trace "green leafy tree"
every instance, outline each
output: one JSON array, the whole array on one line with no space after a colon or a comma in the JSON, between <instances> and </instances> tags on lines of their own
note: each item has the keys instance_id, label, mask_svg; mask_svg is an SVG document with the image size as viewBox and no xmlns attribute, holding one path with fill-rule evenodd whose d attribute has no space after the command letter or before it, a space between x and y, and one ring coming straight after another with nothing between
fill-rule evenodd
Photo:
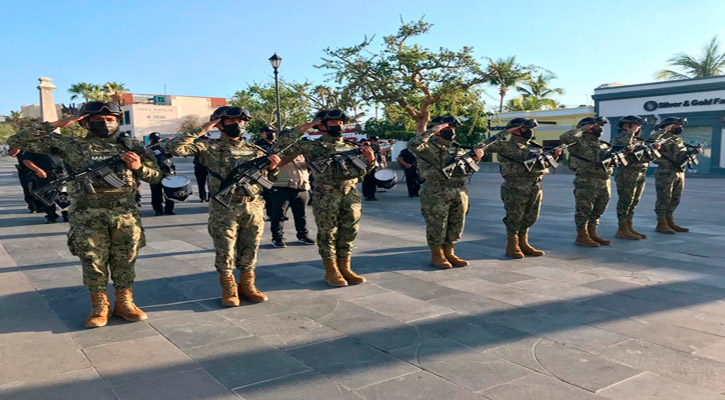
<instances>
[{"instance_id":1,"label":"green leafy tree","mask_svg":"<svg viewBox=\"0 0 725 400\"><path fill-rule=\"evenodd\" d=\"M9 137L16 133L16 131L14 127L9 123L0 123L0 143L6 143L8 137Z\"/></svg>"},{"instance_id":2,"label":"green leafy tree","mask_svg":"<svg viewBox=\"0 0 725 400\"><path fill-rule=\"evenodd\" d=\"M699 57L691 56L684 53L677 53L667 61L670 66L678 68L681 72L668 69L661 70L656 74L656 78L660 80L672 80L711 77L725 74L725 52L720 52L719 43L715 35L708 44L704 46L702 55Z\"/></svg>"},{"instance_id":3,"label":"green leafy tree","mask_svg":"<svg viewBox=\"0 0 725 400\"><path fill-rule=\"evenodd\" d=\"M245 89L236 91L229 104L247 108L251 113L253 118L248 129L253 133L258 133L263 126L269 125L276 126L276 96L274 83L261 84L253 83ZM280 84L280 94L281 124L283 128L289 126L297 126L307 121L313 109L310 97L311 84L307 82L301 83L290 82Z\"/></svg>"},{"instance_id":4,"label":"green leafy tree","mask_svg":"<svg viewBox=\"0 0 725 400\"><path fill-rule=\"evenodd\" d=\"M365 37L361 43L353 46L334 49L326 48L323 63L317 67L328 70L336 83L343 86L363 102L372 105L380 104L387 108L393 107L407 114L415 123L416 131L423 132L430 118L433 105L459 93L466 91L489 80L488 76L475 59L472 47L464 47L456 52L442 47L434 51L411 42L416 38L428 33L433 25L422 20L410 22L402 21L397 33L383 37L383 47L377 51L373 45L374 38Z\"/></svg>"},{"instance_id":5,"label":"green leafy tree","mask_svg":"<svg viewBox=\"0 0 725 400\"><path fill-rule=\"evenodd\" d=\"M6 117L6 123L10 124L16 131L21 131L19 130L25 129L38 122L39 120L38 118L24 117L20 111L11 111L10 116Z\"/></svg>"},{"instance_id":6,"label":"green leafy tree","mask_svg":"<svg viewBox=\"0 0 725 400\"><path fill-rule=\"evenodd\" d=\"M114 97L128 91L124 84L113 81L114 82L107 82L102 85L80 82L72 85L67 91L72 94L70 99L75 100L82 97L86 101L113 101Z\"/></svg>"},{"instance_id":7,"label":"green leafy tree","mask_svg":"<svg viewBox=\"0 0 725 400\"><path fill-rule=\"evenodd\" d=\"M515 87L522 82L529 80L531 76L531 72L539 68L532 65L524 66L516 62L515 56L510 56L505 58L500 58L496 60L489 58L488 73L490 79L489 83L494 86L497 86L499 91L499 112L503 112L504 99L510 87Z\"/></svg>"},{"instance_id":8,"label":"green leafy tree","mask_svg":"<svg viewBox=\"0 0 725 400\"><path fill-rule=\"evenodd\" d=\"M560 104L555 100L550 97L556 94L562 95L565 91L560 88L550 88L550 82L557 77L552 73L541 73L534 77L530 77L521 84L516 86L517 91L520 92L527 101L522 101L523 104L531 104L534 108L524 108L526 110L556 109Z\"/></svg>"},{"instance_id":9,"label":"green leafy tree","mask_svg":"<svg viewBox=\"0 0 725 400\"><path fill-rule=\"evenodd\" d=\"M114 81L112 82L106 82L103 86L103 92L107 95L109 100L114 100L120 103L120 95L126 92L129 90L124 83L119 83Z\"/></svg>"},{"instance_id":10,"label":"green leafy tree","mask_svg":"<svg viewBox=\"0 0 725 400\"><path fill-rule=\"evenodd\" d=\"M190 132L201 128L203 124L202 120L198 116L194 115L187 115L182 117L179 125L178 131L182 133Z\"/></svg>"}]
</instances>

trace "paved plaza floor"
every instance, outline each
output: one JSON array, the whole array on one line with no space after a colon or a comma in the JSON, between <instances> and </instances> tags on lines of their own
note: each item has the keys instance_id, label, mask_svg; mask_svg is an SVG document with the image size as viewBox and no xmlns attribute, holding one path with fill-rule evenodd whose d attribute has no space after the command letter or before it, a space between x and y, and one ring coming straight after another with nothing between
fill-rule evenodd
<instances>
[{"instance_id":1,"label":"paved plaza floor","mask_svg":"<svg viewBox=\"0 0 725 400\"><path fill-rule=\"evenodd\" d=\"M177 206L178 216L152 217L148 185L144 184L143 223L149 245L140 252L134 289L137 302L149 315L148 322L130 323L113 318L106 328L87 330L82 327L90 307L78 260L66 250L67 223L44 225L42 215L27 213L11 160L0 159L0 399L199 399L434 399L553 400L620 399L725 400L725 179L688 179L677 219L692 232L674 235L654 233L654 182L650 177L634 225L650 237L644 241L613 240L612 246L591 249L574 246L572 175L546 175L542 216L531 232L531 243L547 251L546 257L511 260L504 257L505 236L499 174L477 173L470 186L471 208L459 253L472 262L470 267L436 271L430 264L418 199L407 198L404 183L379 196L379 202L363 202L363 217L352 263L369 281L364 285L333 289L322 282L323 269L315 247L295 244L291 221L287 223L288 249L273 248L267 226L257 267L258 287L271 297L268 303L222 308L212 245L207 230L207 205L193 200ZM599 229L604 237L614 237L616 193ZM180 171L191 176L191 163L180 163Z\"/></svg>"}]
</instances>

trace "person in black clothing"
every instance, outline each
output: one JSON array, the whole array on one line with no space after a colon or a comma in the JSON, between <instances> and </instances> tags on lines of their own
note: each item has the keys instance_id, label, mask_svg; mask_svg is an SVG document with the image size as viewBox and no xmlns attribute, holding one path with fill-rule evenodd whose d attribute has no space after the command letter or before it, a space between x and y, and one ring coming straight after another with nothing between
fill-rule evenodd
<instances>
[{"instance_id":1,"label":"person in black clothing","mask_svg":"<svg viewBox=\"0 0 725 400\"><path fill-rule=\"evenodd\" d=\"M141 201L142 197L139 190L140 186L140 180L137 180L135 186L135 192L134 196L138 207L142 207ZM131 131L123 131L125 132L121 132L116 135L120 138L129 138L133 139L133 137L130 132Z\"/></svg>"},{"instance_id":2,"label":"person in black clothing","mask_svg":"<svg viewBox=\"0 0 725 400\"><path fill-rule=\"evenodd\" d=\"M23 155L19 157L25 166L34 173L30 186L31 190L48 184L58 175L64 173L64 166L62 160L56 156L27 152L23 152ZM55 203L49 206L47 206L38 200L34 198L36 210L45 212L46 223L55 223L59 216L56 211L56 207ZM64 211L63 216L64 221L67 221L67 213Z\"/></svg>"},{"instance_id":3,"label":"person in black clothing","mask_svg":"<svg viewBox=\"0 0 725 400\"><path fill-rule=\"evenodd\" d=\"M270 151L272 147L276 140L277 132L275 128L271 126L266 126L261 129L260 134L260 139L253 143L257 146L260 147L266 151ZM263 189L262 196L265 202L265 208L267 217L271 219L273 212L273 202L270 189Z\"/></svg>"},{"instance_id":4,"label":"person in black clothing","mask_svg":"<svg viewBox=\"0 0 725 400\"><path fill-rule=\"evenodd\" d=\"M161 134L158 132L154 132L149 135L149 140L151 145L150 149L156 158L158 164L164 177L175 174L175 166L173 162L173 156L165 152L161 143ZM173 210L175 204L173 200L164 197L162 184L160 182L156 184L150 184L152 199L152 205L156 216L165 215L175 215Z\"/></svg>"},{"instance_id":5,"label":"person in black clothing","mask_svg":"<svg viewBox=\"0 0 725 400\"><path fill-rule=\"evenodd\" d=\"M367 140L363 140L361 144L364 145L371 145L375 154L376 160L376 167L364 177L362 185L362 193L367 201L377 201L375 194L377 190L377 181L374 175L382 166L383 169L385 164L384 157L386 152L389 151L380 148L379 138L376 136L372 136Z\"/></svg>"},{"instance_id":6,"label":"person in black clothing","mask_svg":"<svg viewBox=\"0 0 725 400\"><path fill-rule=\"evenodd\" d=\"M16 168L18 171L18 176L24 195L24 199L31 214L41 210L36 210L36 200L30 191L30 184L34 175L34 174L23 162L23 152L18 149L11 149L8 153L9 155L18 159L18 164L16 164Z\"/></svg>"},{"instance_id":7,"label":"person in black clothing","mask_svg":"<svg viewBox=\"0 0 725 400\"><path fill-rule=\"evenodd\" d=\"M199 197L201 202L210 201L207 193L207 183L208 171L207 167L202 164L199 159L198 156L194 156L193 162L194 168L194 174L196 178L198 189Z\"/></svg>"},{"instance_id":8,"label":"person in black clothing","mask_svg":"<svg viewBox=\"0 0 725 400\"><path fill-rule=\"evenodd\" d=\"M405 176L408 193L408 197L419 197L419 192L421 185L419 176L416 156L406 148L404 148L397 158L397 162L403 167Z\"/></svg>"}]
</instances>

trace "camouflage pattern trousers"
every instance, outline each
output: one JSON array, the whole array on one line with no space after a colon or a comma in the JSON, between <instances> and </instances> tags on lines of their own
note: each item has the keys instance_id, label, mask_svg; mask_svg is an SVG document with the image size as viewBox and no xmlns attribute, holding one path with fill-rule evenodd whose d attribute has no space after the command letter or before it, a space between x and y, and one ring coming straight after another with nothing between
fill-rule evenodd
<instances>
[{"instance_id":1,"label":"camouflage pattern trousers","mask_svg":"<svg viewBox=\"0 0 725 400\"><path fill-rule=\"evenodd\" d=\"M336 188L318 185L314 190L314 198L312 206L317 228L317 241L319 253L323 260L332 260L338 258L348 258L352 255L353 242L358 233L361 216L361 196L355 187Z\"/></svg>"},{"instance_id":2,"label":"camouflage pattern trousers","mask_svg":"<svg viewBox=\"0 0 725 400\"><path fill-rule=\"evenodd\" d=\"M685 183L685 174L682 172L658 168L655 173L656 199L655 208L655 212L658 217L672 215L680 202Z\"/></svg>"},{"instance_id":3,"label":"camouflage pattern trousers","mask_svg":"<svg viewBox=\"0 0 725 400\"><path fill-rule=\"evenodd\" d=\"M81 258L84 285L94 292L106 291L109 280L109 269L114 285L117 289L130 288L135 278L135 272L134 268L139 249L145 246L145 238L138 211L135 206L135 202L132 198L127 206L109 208L81 207L75 204L70 207L69 214L70 228L68 234L68 246L72 254Z\"/></svg>"},{"instance_id":4,"label":"camouflage pattern trousers","mask_svg":"<svg viewBox=\"0 0 725 400\"><path fill-rule=\"evenodd\" d=\"M541 177L536 178L522 177L520 178L506 178L501 187L501 198L504 204L506 215L503 220L506 227L508 236L527 235L527 230L536 222L539 216L543 194L541 184Z\"/></svg>"},{"instance_id":5,"label":"camouflage pattern trousers","mask_svg":"<svg viewBox=\"0 0 725 400\"><path fill-rule=\"evenodd\" d=\"M617 188L618 197L617 208L617 212L618 222L623 223L632 219L636 208L644 191L646 182L646 169L637 169L619 168L615 176L615 180Z\"/></svg>"},{"instance_id":6,"label":"camouflage pattern trousers","mask_svg":"<svg viewBox=\"0 0 725 400\"><path fill-rule=\"evenodd\" d=\"M429 180L423 187L420 198L422 215L426 223L426 238L429 246L440 246L446 244L453 244L460 240L465 224L465 220L469 207L467 189L465 185L455 186L445 186Z\"/></svg>"},{"instance_id":7,"label":"camouflage pattern trousers","mask_svg":"<svg viewBox=\"0 0 725 400\"><path fill-rule=\"evenodd\" d=\"M574 180L575 212L575 221L577 229L583 229L590 225L598 225L599 220L606 210L611 197L611 182L609 178L576 176Z\"/></svg>"},{"instance_id":8,"label":"camouflage pattern trousers","mask_svg":"<svg viewBox=\"0 0 725 400\"><path fill-rule=\"evenodd\" d=\"M216 254L215 261L215 267L220 275L231 275L235 267L243 272L254 270L257 259L257 254L264 228L264 210L265 204L263 198L258 196L253 199L243 198L251 201L232 201L230 207L226 207L214 200L209 202L209 211L208 230L213 242Z\"/></svg>"}]
</instances>

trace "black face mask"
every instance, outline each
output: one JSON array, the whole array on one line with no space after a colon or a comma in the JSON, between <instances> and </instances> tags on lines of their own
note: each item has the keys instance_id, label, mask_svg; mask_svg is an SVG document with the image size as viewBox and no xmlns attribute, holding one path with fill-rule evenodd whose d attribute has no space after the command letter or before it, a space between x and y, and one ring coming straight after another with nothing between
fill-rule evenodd
<instances>
[{"instance_id":1,"label":"black face mask","mask_svg":"<svg viewBox=\"0 0 725 400\"><path fill-rule=\"evenodd\" d=\"M266 138L268 141L272 141L276 140L276 134L272 132L266 134Z\"/></svg>"},{"instance_id":2,"label":"black face mask","mask_svg":"<svg viewBox=\"0 0 725 400\"><path fill-rule=\"evenodd\" d=\"M334 125L330 126L327 126L327 133L332 137L340 137L342 133L342 127L338 125Z\"/></svg>"},{"instance_id":3,"label":"black face mask","mask_svg":"<svg viewBox=\"0 0 725 400\"><path fill-rule=\"evenodd\" d=\"M221 131L226 134L228 136L233 138L237 138L240 137L243 132L242 126L238 123L233 123L235 124L223 125Z\"/></svg>"},{"instance_id":4,"label":"black face mask","mask_svg":"<svg viewBox=\"0 0 725 400\"><path fill-rule=\"evenodd\" d=\"M113 136L117 132L119 125L117 121L89 121L88 124L88 129L92 135L101 138L105 138Z\"/></svg>"},{"instance_id":5,"label":"black face mask","mask_svg":"<svg viewBox=\"0 0 725 400\"><path fill-rule=\"evenodd\" d=\"M520 136L527 140L530 140L533 136L533 131L530 129L528 129L521 132L520 131Z\"/></svg>"},{"instance_id":6,"label":"black face mask","mask_svg":"<svg viewBox=\"0 0 725 400\"><path fill-rule=\"evenodd\" d=\"M682 133L683 132L683 128L681 127L676 127L671 130L671 131L673 134L678 135Z\"/></svg>"},{"instance_id":7,"label":"black face mask","mask_svg":"<svg viewBox=\"0 0 725 400\"><path fill-rule=\"evenodd\" d=\"M455 132L453 129L447 128L440 131L440 133L442 138L448 141L452 141L455 137Z\"/></svg>"},{"instance_id":8,"label":"black face mask","mask_svg":"<svg viewBox=\"0 0 725 400\"><path fill-rule=\"evenodd\" d=\"M592 135L594 135L596 137L601 137L601 135L603 131L601 128L592 128L591 131Z\"/></svg>"}]
</instances>

